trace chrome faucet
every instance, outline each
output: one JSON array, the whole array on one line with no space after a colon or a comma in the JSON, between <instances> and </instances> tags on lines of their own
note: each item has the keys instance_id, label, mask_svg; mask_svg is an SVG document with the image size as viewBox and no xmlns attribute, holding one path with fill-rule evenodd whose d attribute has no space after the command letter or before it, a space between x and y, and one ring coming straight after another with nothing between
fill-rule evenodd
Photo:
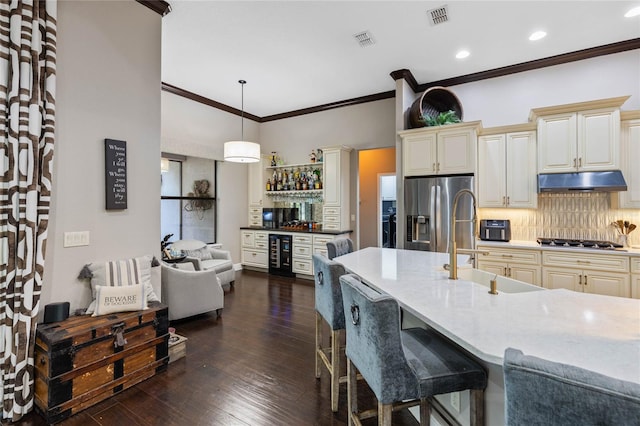
<instances>
[{"instance_id":1,"label":"chrome faucet","mask_svg":"<svg viewBox=\"0 0 640 426\"><path fill-rule=\"evenodd\" d=\"M456 193L454 200L451 217L450 249L449 247L450 262L448 266L449 272L449 279L458 279L457 268L457 245L455 240L456 230L456 222L473 222L473 238L475 242L476 233L477 213L476 198L472 191L468 189L463 189ZM459 200L464 194L468 194L472 197L473 203L473 216L471 219L459 220L456 219L457 206ZM475 250L463 250L466 252L475 252Z\"/></svg>"}]
</instances>

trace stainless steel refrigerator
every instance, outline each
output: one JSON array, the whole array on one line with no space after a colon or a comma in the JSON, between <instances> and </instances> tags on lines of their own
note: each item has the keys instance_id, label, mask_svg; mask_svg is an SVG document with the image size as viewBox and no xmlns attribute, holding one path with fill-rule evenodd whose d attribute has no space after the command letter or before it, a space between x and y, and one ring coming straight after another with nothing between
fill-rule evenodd
<instances>
[{"instance_id":1,"label":"stainless steel refrigerator","mask_svg":"<svg viewBox=\"0 0 640 426\"><path fill-rule=\"evenodd\" d=\"M405 196L405 209L406 239L404 247L408 249L441 252L448 252L451 229L451 217L454 199L459 190L463 189L474 190L474 175L457 175L459 176L405 178L404 184ZM471 249L475 247L474 234L474 224L468 220L473 219L473 199L467 194L459 198L456 215L456 219L469 221L456 223L456 237L457 247Z\"/></svg>"}]
</instances>

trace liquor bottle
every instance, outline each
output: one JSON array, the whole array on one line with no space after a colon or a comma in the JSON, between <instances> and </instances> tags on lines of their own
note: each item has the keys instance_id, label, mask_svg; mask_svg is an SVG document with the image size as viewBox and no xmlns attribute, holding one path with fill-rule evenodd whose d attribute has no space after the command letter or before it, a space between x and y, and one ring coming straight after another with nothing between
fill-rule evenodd
<instances>
[{"instance_id":1,"label":"liquor bottle","mask_svg":"<svg viewBox=\"0 0 640 426\"><path fill-rule=\"evenodd\" d=\"M268 177L266 184L266 191L271 191L271 181Z\"/></svg>"}]
</instances>

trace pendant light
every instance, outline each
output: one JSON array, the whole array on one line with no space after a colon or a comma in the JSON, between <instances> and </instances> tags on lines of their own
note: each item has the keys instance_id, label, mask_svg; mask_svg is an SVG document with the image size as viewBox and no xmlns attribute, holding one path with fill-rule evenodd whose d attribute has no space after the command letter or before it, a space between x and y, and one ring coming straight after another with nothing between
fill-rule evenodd
<instances>
[{"instance_id":1,"label":"pendant light","mask_svg":"<svg viewBox=\"0 0 640 426\"><path fill-rule=\"evenodd\" d=\"M244 84L246 84L246 80L238 80L242 88L241 126L241 136L242 140L238 141L230 141L224 143L224 160L232 162L247 163L256 162L260 161L260 145L252 142L244 141L244 131L243 127L244 117Z\"/></svg>"}]
</instances>

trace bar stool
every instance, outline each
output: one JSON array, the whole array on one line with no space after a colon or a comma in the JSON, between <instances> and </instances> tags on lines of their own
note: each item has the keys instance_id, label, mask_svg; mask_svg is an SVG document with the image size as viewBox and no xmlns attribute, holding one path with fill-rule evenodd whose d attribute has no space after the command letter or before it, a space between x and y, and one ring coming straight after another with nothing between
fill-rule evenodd
<instances>
[{"instance_id":1,"label":"bar stool","mask_svg":"<svg viewBox=\"0 0 640 426\"><path fill-rule=\"evenodd\" d=\"M420 425L429 425L431 408L429 398L435 395L467 390L471 390L471 425L484 425L484 390L487 385L487 375L481 366L455 348L434 332L418 328L400 330L400 309L396 300L386 294L381 294L364 284L354 275L345 275L340 278L346 322L346 341L349 425L360 424L362 419L378 416L378 425L391 425L392 411L420 404ZM356 368L379 400L377 410L373 409L359 412L357 407Z\"/></svg>"},{"instance_id":2,"label":"bar stool","mask_svg":"<svg viewBox=\"0 0 640 426\"><path fill-rule=\"evenodd\" d=\"M313 254L313 260L315 275L316 341L315 358L315 372L316 378L320 378L320 368L323 363L331 375L331 406L333 412L338 412L339 384L346 382L346 376L340 376L340 343L342 334L345 327L345 321L339 277L345 274L345 270L342 265L318 254ZM322 319L327 322L331 330L330 334L330 348L322 347Z\"/></svg>"},{"instance_id":3,"label":"bar stool","mask_svg":"<svg viewBox=\"0 0 640 426\"><path fill-rule=\"evenodd\" d=\"M504 356L505 414L506 426L521 426L534 424L567 426L572 425L638 425L640 413L640 385L606 376L574 366L554 362L523 354L519 349L507 348Z\"/></svg>"},{"instance_id":4,"label":"bar stool","mask_svg":"<svg viewBox=\"0 0 640 426\"><path fill-rule=\"evenodd\" d=\"M326 242L327 248L327 257L330 259L334 259L335 257L350 253L354 251L353 241L348 238L339 238L332 241Z\"/></svg>"}]
</instances>

